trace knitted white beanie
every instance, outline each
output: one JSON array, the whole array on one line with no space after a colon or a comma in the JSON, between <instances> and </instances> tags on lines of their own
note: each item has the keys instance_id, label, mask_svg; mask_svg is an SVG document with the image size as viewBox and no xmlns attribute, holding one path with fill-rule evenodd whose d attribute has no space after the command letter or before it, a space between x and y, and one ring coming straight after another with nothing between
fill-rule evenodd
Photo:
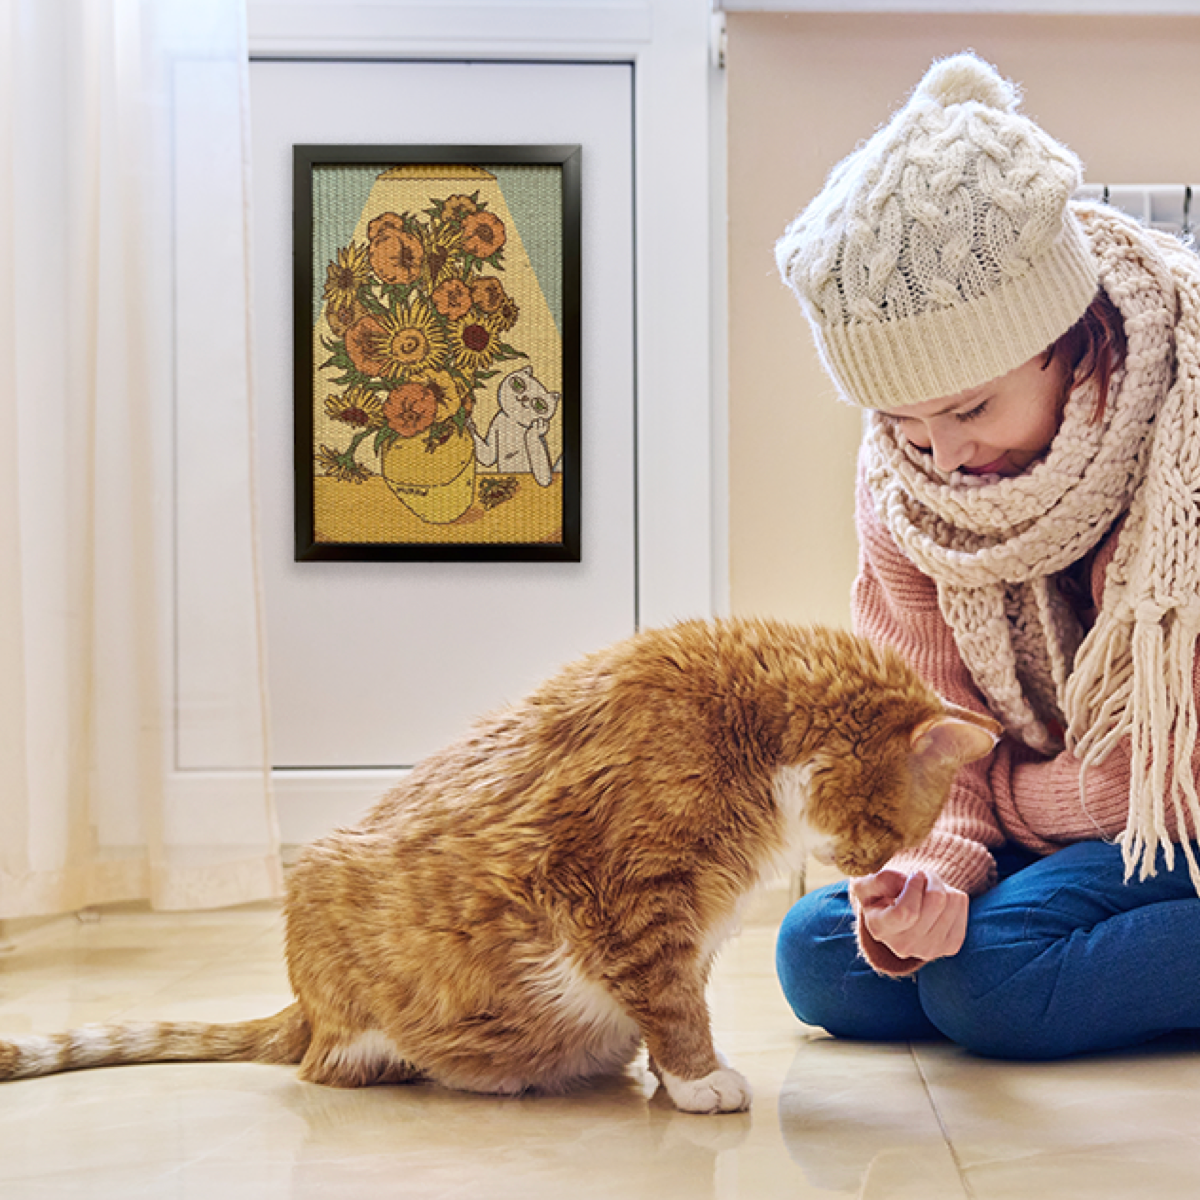
<instances>
[{"instance_id":1,"label":"knitted white beanie","mask_svg":"<svg viewBox=\"0 0 1200 1200\"><path fill-rule=\"evenodd\" d=\"M775 248L780 272L801 301L826 367L847 400L873 409L888 410L954 394L1003 375L1046 349L1081 317L1097 291L1097 267L1068 199L1082 181L1079 159L1017 111L1019 92L974 54L965 53L936 62L891 121L832 171L823 190L789 226Z\"/></svg>"}]
</instances>

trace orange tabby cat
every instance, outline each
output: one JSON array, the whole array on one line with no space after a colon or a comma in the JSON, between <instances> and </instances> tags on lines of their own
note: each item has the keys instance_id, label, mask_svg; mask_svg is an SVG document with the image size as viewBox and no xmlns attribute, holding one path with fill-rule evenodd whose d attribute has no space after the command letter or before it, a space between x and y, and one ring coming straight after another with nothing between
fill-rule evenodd
<instances>
[{"instance_id":1,"label":"orange tabby cat","mask_svg":"<svg viewBox=\"0 0 1200 1200\"><path fill-rule=\"evenodd\" d=\"M463 739L418 765L357 827L337 831L308 847L289 878L286 956L297 1002L274 1017L230 1025L171 1023L91 1027L58 1036L23 1036L0 1043L0 1079L127 1062L212 1059L300 1064L301 1079L339 1086L428 1081L477 1092L558 1091L628 1064L644 1039L653 1068L678 1108L699 1113L748 1107L750 1087L714 1050L704 992L710 964L749 890L814 849L851 874L869 873L928 833L958 767L991 751L997 724L944 703L897 657L844 632L732 619L645 632L570 665L519 704L479 721Z\"/></svg>"}]
</instances>

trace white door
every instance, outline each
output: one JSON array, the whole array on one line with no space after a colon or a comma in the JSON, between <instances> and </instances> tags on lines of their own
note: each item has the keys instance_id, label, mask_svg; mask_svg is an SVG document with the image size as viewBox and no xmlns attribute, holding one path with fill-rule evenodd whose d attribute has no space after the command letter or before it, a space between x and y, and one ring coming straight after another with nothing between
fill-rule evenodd
<instances>
[{"instance_id":1,"label":"white door","mask_svg":"<svg viewBox=\"0 0 1200 1200\"><path fill-rule=\"evenodd\" d=\"M273 760L280 771L406 767L455 736L479 713L519 697L564 661L632 632L636 624L632 67L626 64L280 61L252 62L256 391ZM304 143L397 145L427 143L458 145L579 144L582 148L582 561L578 563L293 562L292 367L292 145Z\"/></svg>"}]
</instances>

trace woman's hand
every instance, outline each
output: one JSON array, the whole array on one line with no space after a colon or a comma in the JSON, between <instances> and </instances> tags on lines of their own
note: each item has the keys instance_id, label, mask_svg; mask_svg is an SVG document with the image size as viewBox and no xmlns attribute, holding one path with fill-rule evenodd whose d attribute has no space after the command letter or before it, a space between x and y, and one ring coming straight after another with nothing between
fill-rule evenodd
<instances>
[{"instance_id":1,"label":"woman's hand","mask_svg":"<svg viewBox=\"0 0 1200 1200\"><path fill-rule=\"evenodd\" d=\"M918 871L908 875L886 868L876 874L849 880L850 897L860 911L867 933L902 959L918 959L926 962L956 954L963 945L967 926L969 899L966 893L945 883L933 871Z\"/></svg>"}]
</instances>

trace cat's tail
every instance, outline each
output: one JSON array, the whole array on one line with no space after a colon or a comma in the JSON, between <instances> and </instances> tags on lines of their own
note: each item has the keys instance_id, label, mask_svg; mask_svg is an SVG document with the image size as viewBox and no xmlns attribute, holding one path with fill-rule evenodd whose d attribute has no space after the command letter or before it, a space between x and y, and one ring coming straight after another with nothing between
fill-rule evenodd
<instances>
[{"instance_id":1,"label":"cat's tail","mask_svg":"<svg viewBox=\"0 0 1200 1200\"><path fill-rule=\"evenodd\" d=\"M64 1033L19 1035L0 1040L0 1080L26 1078L92 1067L140 1063L198 1061L247 1061L265 1063L298 1063L311 1040L308 1023L297 1003L272 1017L230 1024L212 1024L193 1022L155 1022L88 1025Z\"/></svg>"}]
</instances>

